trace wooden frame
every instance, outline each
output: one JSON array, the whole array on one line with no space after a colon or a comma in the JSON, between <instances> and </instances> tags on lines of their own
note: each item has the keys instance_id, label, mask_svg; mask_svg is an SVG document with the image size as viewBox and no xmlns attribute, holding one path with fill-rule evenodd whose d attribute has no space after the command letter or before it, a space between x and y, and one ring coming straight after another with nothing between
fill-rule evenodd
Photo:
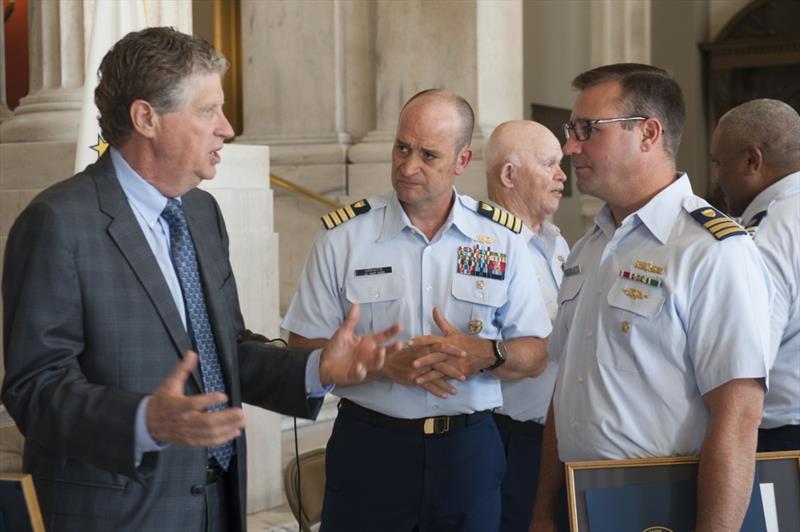
<instances>
[{"instance_id":1,"label":"wooden frame","mask_svg":"<svg viewBox=\"0 0 800 532\"><path fill-rule=\"evenodd\" d=\"M589 532L589 518L587 508L587 491L658 483L695 482L699 456L569 462L565 464L570 528L573 532ZM772 483L774 489L779 530L800 530L800 508L796 503L800 498L800 451L758 453L756 465L759 483ZM660 530L669 531L668 527Z\"/></svg>"},{"instance_id":2,"label":"wooden frame","mask_svg":"<svg viewBox=\"0 0 800 532\"><path fill-rule=\"evenodd\" d=\"M43 521L32 477L28 474L16 473L0 473L0 524L0 530L26 532L45 532Z\"/></svg>"}]
</instances>

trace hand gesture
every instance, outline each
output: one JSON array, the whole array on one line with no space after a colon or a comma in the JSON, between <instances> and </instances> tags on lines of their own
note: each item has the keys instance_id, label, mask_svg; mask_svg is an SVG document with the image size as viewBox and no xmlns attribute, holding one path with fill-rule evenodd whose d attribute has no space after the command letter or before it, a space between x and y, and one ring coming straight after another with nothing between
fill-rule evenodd
<instances>
[{"instance_id":1,"label":"hand gesture","mask_svg":"<svg viewBox=\"0 0 800 532\"><path fill-rule=\"evenodd\" d=\"M441 340L436 342L418 344L414 341L409 341L407 347L393 353L387 357L383 371L383 375L398 383L410 385L419 385L431 393L443 399L451 395L457 394L457 390L447 382L446 378L456 379L461 381L465 380L465 376L452 361L460 359L467 355L461 349L443 342L441 337L432 337ZM442 367L441 372L433 369L434 364Z\"/></svg>"},{"instance_id":2,"label":"hand gesture","mask_svg":"<svg viewBox=\"0 0 800 532\"><path fill-rule=\"evenodd\" d=\"M400 331L400 326L396 324L386 330L372 335L360 337L355 334L355 328L360 316L360 305L354 304L350 309L343 324L333 335L322 351L320 362L320 378L323 385L334 384L341 386L345 386L359 383L365 380L369 374L376 374L383 366L387 351L381 344L393 337ZM396 343L388 348L388 352L392 353L401 347Z\"/></svg>"},{"instance_id":3,"label":"hand gesture","mask_svg":"<svg viewBox=\"0 0 800 532\"><path fill-rule=\"evenodd\" d=\"M238 437L245 426L245 417L242 408L229 408L209 413L208 408L229 401L225 393L217 392L188 396L184 394L185 383L197 363L197 353L187 350L183 359L151 395L145 413L147 429L153 439L160 442L200 447L219 445Z\"/></svg>"},{"instance_id":4,"label":"hand gesture","mask_svg":"<svg viewBox=\"0 0 800 532\"><path fill-rule=\"evenodd\" d=\"M457 361L449 360L447 364L457 363L457 370L465 376L470 376L491 365L494 361L494 355L487 340L471 336L462 332L448 321L443 315L437 306L433 308L433 320L442 332L445 337L431 335L413 338L409 343L419 346L426 345L440 345L445 344L453 346L467 354ZM439 362L432 365L432 369L444 375L451 375L452 371L444 362ZM439 378L436 374L425 376L434 379Z\"/></svg>"}]
</instances>

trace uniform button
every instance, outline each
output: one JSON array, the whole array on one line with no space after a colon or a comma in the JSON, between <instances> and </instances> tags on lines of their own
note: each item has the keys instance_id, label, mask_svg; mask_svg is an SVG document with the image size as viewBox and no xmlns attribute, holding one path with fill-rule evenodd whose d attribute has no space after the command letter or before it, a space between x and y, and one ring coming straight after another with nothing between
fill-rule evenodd
<instances>
[{"instance_id":1,"label":"uniform button","mask_svg":"<svg viewBox=\"0 0 800 532\"><path fill-rule=\"evenodd\" d=\"M593 335L593 331L591 330L587 330L586 333L586 337L591 338Z\"/></svg>"},{"instance_id":2,"label":"uniform button","mask_svg":"<svg viewBox=\"0 0 800 532\"><path fill-rule=\"evenodd\" d=\"M430 285L426 287L426 291L431 292L432 290L432 285L431 287Z\"/></svg>"},{"instance_id":3,"label":"uniform button","mask_svg":"<svg viewBox=\"0 0 800 532\"><path fill-rule=\"evenodd\" d=\"M203 486L199 484L196 484L191 486L190 491L191 495L194 496L202 496L205 490L204 486Z\"/></svg>"},{"instance_id":4,"label":"uniform button","mask_svg":"<svg viewBox=\"0 0 800 532\"><path fill-rule=\"evenodd\" d=\"M438 411L440 407L438 407L440 406L435 404L433 405L432 405L431 409L434 411Z\"/></svg>"},{"instance_id":5,"label":"uniform button","mask_svg":"<svg viewBox=\"0 0 800 532\"><path fill-rule=\"evenodd\" d=\"M482 299L484 298L484 294L482 292L478 292L476 295L476 296L478 299Z\"/></svg>"},{"instance_id":6,"label":"uniform button","mask_svg":"<svg viewBox=\"0 0 800 532\"><path fill-rule=\"evenodd\" d=\"M380 295L381 294L377 291L376 291L372 293L373 300L374 299L378 299Z\"/></svg>"},{"instance_id":7,"label":"uniform button","mask_svg":"<svg viewBox=\"0 0 800 532\"><path fill-rule=\"evenodd\" d=\"M598 289L597 292L598 294L602 294L603 292L603 290L602 289Z\"/></svg>"},{"instance_id":8,"label":"uniform button","mask_svg":"<svg viewBox=\"0 0 800 532\"><path fill-rule=\"evenodd\" d=\"M631 326L630 322L626 320L627 321L622 321L620 325L620 328L623 333L628 333L631 327Z\"/></svg>"},{"instance_id":9,"label":"uniform button","mask_svg":"<svg viewBox=\"0 0 800 532\"><path fill-rule=\"evenodd\" d=\"M577 379L578 384L579 383L583 383L584 380L582 376L581 378L580 375Z\"/></svg>"}]
</instances>

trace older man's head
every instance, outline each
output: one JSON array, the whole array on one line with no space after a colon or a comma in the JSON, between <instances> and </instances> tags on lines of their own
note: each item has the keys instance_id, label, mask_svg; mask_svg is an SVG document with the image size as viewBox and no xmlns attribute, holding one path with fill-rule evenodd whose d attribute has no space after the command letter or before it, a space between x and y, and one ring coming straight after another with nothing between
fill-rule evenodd
<instances>
[{"instance_id":1,"label":"older man's head","mask_svg":"<svg viewBox=\"0 0 800 532\"><path fill-rule=\"evenodd\" d=\"M560 166L563 155L558 139L544 126L532 121L517 120L505 122L496 127L485 146L484 157L486 168L489 198L522 219L533 231L537 232L543 220L557 211L562 196L566 177Z\"/></svg>"}]
</instances>

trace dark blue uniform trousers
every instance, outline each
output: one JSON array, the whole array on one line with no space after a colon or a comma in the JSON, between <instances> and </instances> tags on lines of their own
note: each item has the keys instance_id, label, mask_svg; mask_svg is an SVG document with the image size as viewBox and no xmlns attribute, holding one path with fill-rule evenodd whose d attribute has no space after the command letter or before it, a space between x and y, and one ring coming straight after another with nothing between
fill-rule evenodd
<instances>
[{"instance_id":1,"label":"dark blue uniform trousers","mask_svg":"<svg viewBox=\"0 0 800 532\"><path fill-rule=\"evenodd\" d=\"M402 429L379 426L340 412L335 422L326 455L326 489L322 515L321 532L490 532L498 530L500 519L500 488L505 466L502 446L493 418L489 416L473 425L458 428L440 435L427 435Z\"/></svg>"},{"instance_id":2,"label":"dark blue uniform trousers","mask_svg":"<svg viewBox=\"0 0 800 532\"><path fill-rule=\"evenodd\" d=\"M498 429L504 449L506 458L506 471L502 484L502 501L501 524L500 531L505 532L527 532L531 519L533 505L536 495L538 480L542 438L541 433L535 434L527 433L509 428L498 424Z\"/></svg>"}]
</instances>

